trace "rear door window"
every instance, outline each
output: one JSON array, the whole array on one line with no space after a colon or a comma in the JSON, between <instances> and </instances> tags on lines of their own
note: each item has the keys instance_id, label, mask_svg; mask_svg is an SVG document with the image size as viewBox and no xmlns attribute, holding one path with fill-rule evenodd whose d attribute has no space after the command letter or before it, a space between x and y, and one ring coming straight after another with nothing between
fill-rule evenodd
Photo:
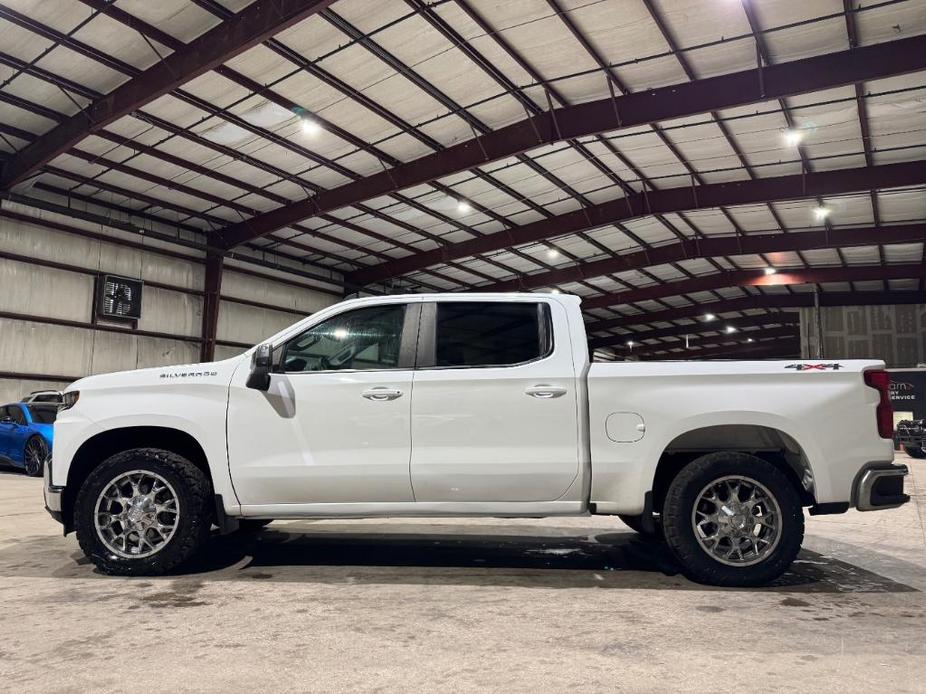
<instances>
[{"instance_id":1,"label":"rear door window","mask_svg":"<svg viewBox=\"0 0 926 694\"><path fill-rule=\"evenodd\" d=\"M547 304L520 302L436 302L434 365L438 367L477 367L508 366L534 361L550 353L552 345Z\"/></svg>"}]
</instances>

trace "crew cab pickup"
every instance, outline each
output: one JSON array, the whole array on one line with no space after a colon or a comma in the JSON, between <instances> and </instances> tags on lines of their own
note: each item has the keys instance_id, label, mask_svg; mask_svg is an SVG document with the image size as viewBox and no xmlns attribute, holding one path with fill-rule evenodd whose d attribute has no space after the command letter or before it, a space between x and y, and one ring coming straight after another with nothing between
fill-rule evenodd
<instances>
[{"instance_id":1,"label":"crew cab pickup","mask_svg":"<svg viewBox=\"0 0 926 694\"><path fill-rule=\"evenodd\" d=\"M67 533L75 529L82 550L104 573L153 575L173 569L201 549L216 525L224 533L276 519L405 516L474 516L523 517L615 514L644 536L667 542L688 577L720 585L762 585L783 573L800 550L806 506L811 514L890 508L904 503L902 465L894 465L888 376L881 361L756 361L591 363L579 297L555 294L438 294L363 298L341 302L304 319L242 355L219 362L97 375L72 383L56 423L53 463L46 471L45 504Z\"/></svg>"}]
</instances>

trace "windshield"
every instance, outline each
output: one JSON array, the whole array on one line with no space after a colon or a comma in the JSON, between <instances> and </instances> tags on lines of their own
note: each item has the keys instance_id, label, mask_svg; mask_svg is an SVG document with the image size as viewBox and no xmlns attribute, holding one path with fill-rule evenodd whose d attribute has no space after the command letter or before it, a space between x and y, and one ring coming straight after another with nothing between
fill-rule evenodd
<instances>
[{"instance_id":1,"label":"windshield","mask_svg":"<svg viewBox=\"0 0 926 694\"><path fill-rule=\"evenodd\" d=\"M26 405L31 416L33 423L42 424L50 424L54 423L58 411L57 407L47 406Z\"/></svg>"}]
</instances>

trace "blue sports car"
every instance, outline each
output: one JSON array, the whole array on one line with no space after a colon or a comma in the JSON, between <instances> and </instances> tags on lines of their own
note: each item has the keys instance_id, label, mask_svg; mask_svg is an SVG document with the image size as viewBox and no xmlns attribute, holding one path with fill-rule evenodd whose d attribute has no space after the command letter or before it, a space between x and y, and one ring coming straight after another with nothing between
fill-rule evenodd
<instances>
[{"instance_id":1,"label":"blue sports car","mask_svg":"<svg viewBox=\"0 0 926 694\"><path fill-rule=\"evenodd\" d=\"M53 426L58 410L57 405L30 403L12 403L0 407L0 459L24 470L29 476L41 476L46 459L52 450L53 438Z\"/></svg>"}]
</instances>

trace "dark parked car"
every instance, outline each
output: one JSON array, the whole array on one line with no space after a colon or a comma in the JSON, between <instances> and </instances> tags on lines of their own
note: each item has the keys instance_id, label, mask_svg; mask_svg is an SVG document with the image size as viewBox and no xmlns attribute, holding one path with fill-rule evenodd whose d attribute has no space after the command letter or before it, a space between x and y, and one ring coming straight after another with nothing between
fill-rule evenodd
<instances>
[{"instance_id":1,"label":"dark parked car","mask_svg":"<svg viewBox=\"0 0 926 694\"><path fill-rule=\"evenodd\" d=\"M895 442L901 445L908 455L913 458L921 459L926 458L926 420L921 419L919 420L902 420L896 425Z\"/></svg>"},{"instance_id":2,"label":"dark parked car","mask_svg":"<svg viewBox=\"0 0 926 694\"><path fill-rule=\"evenodd\" d=\"M53 424L58 412L58 406L53 404L29 403L11 403L0 407L0 459L24 470L29 476L42 476L44 465L52 450L53 440Z\"/></svg>"}]
</instances>

